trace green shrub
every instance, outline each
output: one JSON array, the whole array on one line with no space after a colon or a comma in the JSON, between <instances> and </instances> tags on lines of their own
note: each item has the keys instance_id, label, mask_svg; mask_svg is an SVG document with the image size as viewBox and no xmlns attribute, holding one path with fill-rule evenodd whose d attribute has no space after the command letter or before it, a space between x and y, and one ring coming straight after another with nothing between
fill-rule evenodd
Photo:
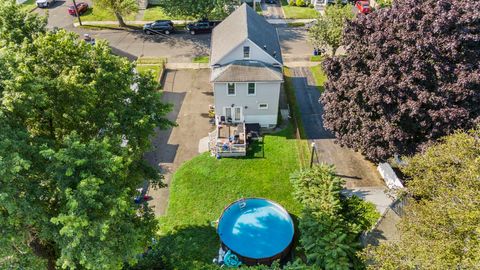
<instances>
[{"instance_id":1,"label":"green shrub","mask_svg":"<svg viewBox=\"0 0 480 270\"><path fill-rule=\"evenodd\" d=\"M302 7L306 6L305 0L296 0L296 5L300 7Z\"/></svg>"},{"instance_id":2,"label":"green shrub","mask_svg":"<svg viewBox=\"0 0 480 270\"><path fill-rule=\"evenodd\" d=\"M296 4L295 0L290 0L289 3L290 6L296 6Z\"/></svg>"},{"instance_id":3,"label":"green shrub","mask_svg":"<svg viewBox=\"0 0 480 270\"><path fill-rule=\"evenodd\" d=\"M346 198L342 201L342 211L346 221L347 221L355 226L358 226L359 232L367 231L371 229L380 217L380 214L373 203L365 201L357 196L353 195L353 196Z\"/></svg>"},{"instance_id":4,"label":"green shrub","mask_svg":"<svg viewBox=\"0 0 480 270\"><path fill-rule=\"evenodd\" d=\"M304 207L299 223L300 237L300 243L305 253L308 265L327 270L332 269L360 269L364 267L361 261L357 256L357 252L361 247L359 239L362 232L370 229L380 216L377 212L374 205L364 201L356 196L346 197L341 192L344 181L336 175L333 166L321 164L312 168L298 171L291 175L291 179L294 189L294 196Z\"/></svg>"},{"instance_id":5,"label":"green shrub","mask_svg":"<svg viewBox=\"0 0 480 270\"><path fill-rule=\"evenodd\" d=\"M393 0L377 0L377 4L382 8L389 7L391 7L393 3Z\"/></svg>"},{"instance_id":6,"label":"green shrub","mask_svg":"<svg viewBox=\"0 0 480 270\"><path fill-rule=\"evenodd\" d=\"M309 3L308 6L310 8L314 8L314 5L311 3Z\"/></svg>"}]
</instances>

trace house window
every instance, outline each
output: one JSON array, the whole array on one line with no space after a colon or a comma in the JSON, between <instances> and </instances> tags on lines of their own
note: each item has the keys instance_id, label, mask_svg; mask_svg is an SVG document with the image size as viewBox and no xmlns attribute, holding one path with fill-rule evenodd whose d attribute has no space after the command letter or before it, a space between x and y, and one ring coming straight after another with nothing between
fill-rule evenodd
<instances>
[{"instance_id":1,"label":"house window","mask_svg":"<svg viewBox=\"0 0 480 270\"><path fill-rule=\"evenodd\" d=\"M233 83L228 83L227 86L228 90L227 88L227 95L230 96L235 96L236 92L235 94L235 84Z\"/></svg>"},{"instance_id":2,"label":"house window","mask_svg":"<svg viewBox=\"0 0 480 270\"><path fill-rule=\"evenodd\" d=\"M244 46L243 49L244 58L246 59L250 58L250 47L248 46Z\"/></svg>"},{"instance_id":3,"label":"house window","mask_svg":"<svg viewBox=\"0 0 480 270\"><path fill-rule=\"evenodd\" d=\"M268 109L268 104L266 103L260 103L258 107L260 109Z\"/></svg>"},{"instance_id":4,"label":"house window","mask_svg":"<svg viewBox=\"0 0 480 270\"><path fill-rule=\"evenodd\" d=\"M256 84L254 83L248 83L248 90L247 95L252 96L256 94Z\"/></svg>"}]
</instances>

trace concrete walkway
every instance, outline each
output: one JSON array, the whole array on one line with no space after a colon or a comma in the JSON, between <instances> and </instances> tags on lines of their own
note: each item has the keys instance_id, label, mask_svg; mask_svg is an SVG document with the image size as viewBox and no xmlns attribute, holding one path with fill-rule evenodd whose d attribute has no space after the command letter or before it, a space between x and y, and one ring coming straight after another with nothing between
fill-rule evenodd
<instances>
[{"instance_id":1,"label":"concrete walkway","mask_svg":"<svg viewBox=\"0 0 480 270\"><path fill-rule=\"evenodd\" d=\"M203 69L210 68L209 64L207 63L181 63L183 62L172 63L166 62L168 63L164 66L168 69Z\"/></svg>"},{"instance_id":2,"label":"concrete walkway","mask_svg":"<svg viewBox=\"0 0 480 270\"><path fill-rule=\"evenodd\" d=\"M316 19L287 19L276 18L272 19L267 19L267 21L271 24L276 24L301 23L308 23L313 21ZM118 25L118 21L82 21L83 26L84 25L89 25L93 26L98 25L98 26L107 25ZM135 20L133 21L126 21L124 22L128 25L142 25L147 23L151 23L152 21ZM193 22L195 22L191 20L173 20L171 21L175 24L183 24ZM74 27L78 27L79 26L78 22L73 22Z\"/></svg>"}]
</instances>

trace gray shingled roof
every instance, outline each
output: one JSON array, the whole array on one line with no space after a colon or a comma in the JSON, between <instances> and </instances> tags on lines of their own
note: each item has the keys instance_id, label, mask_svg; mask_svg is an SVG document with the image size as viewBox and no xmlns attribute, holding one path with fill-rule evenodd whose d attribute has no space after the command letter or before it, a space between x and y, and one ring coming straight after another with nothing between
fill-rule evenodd
<instances>
[{"instance_id":1,"label":"gray shingled roof","mask_svg":"<svg viewBox=\"0 0 480 270\"><path fill-rule=\"evenodd\" d=\"M274 81L279 82L283 81L283 77L282 72L280 67L276 67L264 63L259 61L247 60L238 60L226 65L219 67L213 67L211 75L211 82L263 82Z\"/></svg>"},{"instance_id":2,"label":"gray shingled roof","mask_svg":"<svg viewBox=\"0 0 480 270\"><path fill-rule=\"evenodd\" d=\"M281 63L282 63L281 51L276 28L266 21L264 17L257 14L251 7L244 3L232 13L221 23L213 29L211 45L211 50L210 63L214 64L221 59L248 38L249 39L261 48L266 47L269 54L273 57L273 53L276 53L274 58Z\"/></svg>"}]
</instances>

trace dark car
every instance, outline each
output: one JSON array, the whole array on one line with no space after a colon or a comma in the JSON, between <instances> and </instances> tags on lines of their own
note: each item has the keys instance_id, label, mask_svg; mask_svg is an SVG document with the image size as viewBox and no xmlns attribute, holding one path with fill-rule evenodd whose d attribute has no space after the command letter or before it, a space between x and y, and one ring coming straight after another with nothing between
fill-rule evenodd
<instances>
[{"instance_id":1,"label":"dark car","mask_svg":"<svg viewBox=\"0 0 480 270\"><path fill-rule=\"evenodd\" d=\"M173 32L175 31L174 25L172 21L170 20L158 20L152 23L148 23L143 26L143 30L145 34L159 34L159 33L168 35Z\"/></svg>"},{"instance_id":2,"label":"dark car","mask_svg":"<svg viewBox=\"0 0 480 270\"><path fill-rule=\"evenodd\" d=\"M88 4L84 2L81 2L76 4L79 16L85 13L88 9ZM71 15L76 16L76 13L75 8L72 4L68 9L68 13Z\"/></svg>"},{"instance_id":3,"label":"dark car","mask_svg":"<svg viewBox=\"0 0 480 270\"><path fill-rule=\"evenodd\" d=\"M218 25L221 21L216 21L202 20L194 23L188 24L187 24L186 28L190 33L190 34L194 35L198 33L210 33L214 27Z\"/></svg>"},{"instance_id":4,"label":"dark car","mask_svg":"<svg viewBox=\"0 0 480 270\"><path fill-rule=\"evenodd\" d=\"M264 1L268 4L276 4L276 0L266 0Z\"/></svg>"}]
</instances>

